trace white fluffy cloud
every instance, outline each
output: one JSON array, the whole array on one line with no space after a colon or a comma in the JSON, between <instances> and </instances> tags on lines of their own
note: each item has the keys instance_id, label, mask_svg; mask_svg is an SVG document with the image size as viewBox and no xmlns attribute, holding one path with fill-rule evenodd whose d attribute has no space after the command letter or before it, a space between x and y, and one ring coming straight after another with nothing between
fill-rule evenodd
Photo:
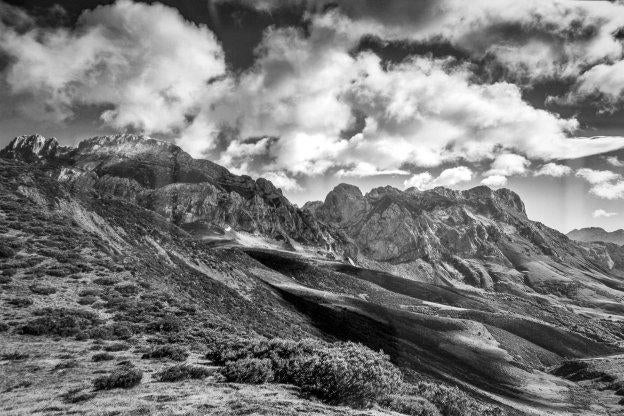
<instances>
[{"instance_id":1,"label":"white fluffy cloud","mask_svg":"<svg viewBox=\"0 0 624 416\"><path fill-rule=\"evenodd\" d=\"M434 178L429 172L425 172L416 174L404 181L404 187L407 188L414 187L420 190L430 189L439 186L452 187L464 182L468 182L473 179L473 174L472 170L464 166L458 166L458 167L446 169L441 172L439 176Z\"/></svg>"},{"instance_id":2,"label":"white fluffy cloud","mask_svg":"<svg viewBox=\"0 0 624 416\"><path fill-rule=\"evenodd\" d=\"M560 77L576 77L588 67L603 63L614 63L621 59L623 50L622 43L612 35L621 28L624 18L624 5L620 2L552 0L472 0L395 0L383 2L376 0L364 0L356 2L349 0L331 0L332 4L338 4L343 11L355 21L351 28L354 33L375 33L386 39L409 40L421 42L433 39L446 41L477 59L492 57L506 69L509 77L531 81ZM304 1L263 0L248 2L265 9ZM330 0L305 1L311 13L317 11Z\"/></svg>"},{"instance_id":3,"label":"white fluffy cloud","mask_svg":"<svg viewBox=\"0 0 624 416\"><path fill-rule=\"evenodd\" d=\"M132 127L150 133L170 133L187 128L187 117L195 115L204 101L209 99L219 89L218 82L208 86L210 81L224 74L226 69L222 50L212 32L205 27L195 25L184 20L176 10L159 4L149 5L120 0L113 4L86 11L79 17L75 30L35 28L24 33L0 25L0 50L12 57L11 63L5 73L6 81L12 93L31 96L22 110L32 117L43 117L59 121L71 119L77 105L94 105L110 107L101 113L102 121L116 128ZM213 119L204 113L188 132L203 136L205 144L216 130Z\"/></svg>"},{"instance_id":4,"label":"white fluffy cloud","mask_svg":"<svg viewBox=\"0 0 624 416\"><path fill-rule=\"evenodd\" d=\"M588 182L593 185L611 181L618 179L620 175L612 171L606 170L596 170L588 168L582 168L577 170L576 176L580 177L584 179Z\"/></svg>"},{"instance_id":5,"label":"white fluffy cloud","mask_svg":"<svg viewBox=\"0 0 624 416\"><path fill-rule=\"evenodd\" d=\"M471 82L472 73L465 67L451 67L448 61L428 58L417 58L401 64L384 67L379 57L370 53L353 56L350 52L359 39L351 33L352 22L338 13L313 17L308 36L294 29L269 29L259 50L260 54L255 66L242 76L229 103L243 137L250 134L277 136L280 140L270 149L271 170L285 170L299 174L322 174L331 168L338 168L339 176L362 176L367 173L399 172L406 163L427 168L464 158L471 162L497 158L502 153L517 152L516 158L560 158L579 157L618 148L623 144L615 138L593 139L568 137L578 125L575 119L562 119L546 111L535 109L522 100L519 88L510 83L476 84ZM353 124L353 112L363 115L365 128L350 138L341 135Z\"/></svg>"},{"instance_id":6,"label":"white fluffy cloud","mask_svg":"<svg viewBox=\"0 0 624 416\"><path fill-rule=\"evenodd\" d=\"M584 179L591 185L590 192L591 193L601 198L608 199L624 199L624 181L621 175L608 170L604 170L600 171L587 168L582 168L576 171L576 175Z\"/></svg>"},{"instance_id":7,"label":"white fluffy cloud","mask_svg":"<svg viewBox=\"0 0 624 416\"><path fill-rule=\"evenodd\" d=\"M530 165L530 161L523 156L509 153L505 153L496 157L496 158L491 165L490 170L485 173L486 176L495 176L493 175L503 176L522 175L526 174L528 166Z\"/></svg>"},{"instance_id":8,"label":"white fluffy cloud","mask_svg":"<svg viewBox=\"0 0 624 416\"><path fill-rule=\"evenodd\" d=\"M286 191L301 191L302 189L297 180L288 176L283 172L264 172L262 176L266 179L270 180L275 186Z\"/></svg>"},{"instance_id":9,"label":"white fluffy cloud","mask_svg":"<svg viewBox=\"0 0 624 416\"><path fill-rule=\"evenodd\" d=\"M623 162L616 156L607 156L609 157L605 157L606 162L612 166L616 167L620 167L624 166L624 162Z\"/></svg>"},{"instance_id":10,"label":"white fluffy cloud","mask_svg":"<svg viewBox=\"0 0 624 416\"><path fill-rule=\"evenodd\" d=\"M423 40L436 35L478 55L494 53L499 59L540 56L531 45L543 52L540 40L552 35L572 37L576 49L579 27L601 22L579 51L567 51L577 60L564 65L575 65L621 52L621 45L604 37L619 6L572 7L556 0L557 7L533 0L525 2L430 2L425 20L415 15L414 2L398 1L391 10L367 1L359 12L345 3L347 16L336 12L311 14L307 33L294 28L267 28L252 67L236 77L227 72L221 47L208 29L186 21L173 8L121 0L86 12L79 19L76 29L34 29L20 32L2 25L0 49L13 58L3 74L14 95L32 97L24 108L31 117L39 115L67 121L81 105L105 106L101 116L104 123L119 129L131 127L149 133L166 134L195 156L206 153L235 172L256 175L268 174L291 190L300 185L292 178L336 172L337 176L364 176L406 173L406 166L428 168L464 159L468 162L493 162L484 181L496 186L507 176L525 174L531 160L575 158L622 148L622 138L574 138L579 123L536 108L522 100L521 88L509 82L477 83L469 66L425 56L387 66L373 53L352 54L362 34L372 32L386 38ZM521 33L543 33L530 41L504 42L491 28L519 25ZM467 170L457 170L435 178L419 177L424 183L453 185L468 177ZM552 71L547 59L531 64L508 62L536 73ZM237 132L217 144L215 137L224 127ZM348 138L345 133L357 125L355 114L365 127ZM489 45L483 42L483 32L494 41ZM380 13L368 14L368 7L376 7ZM555 72L567 73L574 70L558 67ZM528 54L508 52L508 47Z\"/></svg>"},{"instance_id":11,"label":"white fluffy cloud","mask_svg":"<svg viewBox=\"0 0 624 416\"><path fill-rule=\"evenodd\" d=\"M539 170L534 173L534 176L546 176L557 177L557 178L561 177L566 176L572 173L572 169L568 166L555 163L551 162L541 166Z\"/></svg>"},{"instance_id":12,"label":"white fluffy cloud","mask_svg":"<svg viewBox=\"0 0 624 416\"><path fill-rule=\"evenodd\" d=\"M481 181L481 184L491 187L497 188L498 187L502 187L506 185L507 183L507 177L499 175L492 175L494 176L489 176L485 178Z\"/></svg>"},{"instance_id":13,"label":"white fluffy cloud","mask_svg":"<svg viewBox=\"0 0 624 416\"><path fill-rule=\"evenodd\" d=\"M602 209L596 209L592 214L593 218L609 218L618 215L618 213L614 212L608 212Z\"/></svg>"}]
</instances>

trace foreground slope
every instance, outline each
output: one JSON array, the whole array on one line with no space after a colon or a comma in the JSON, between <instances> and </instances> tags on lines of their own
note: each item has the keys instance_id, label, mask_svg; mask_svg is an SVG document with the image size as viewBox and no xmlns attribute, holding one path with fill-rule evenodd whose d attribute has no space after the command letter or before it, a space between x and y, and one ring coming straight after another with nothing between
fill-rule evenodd
<instances>
[{"instance_id":1,"label":"foreground slope","mask_svg":"<svg viewBox=\"0 0 624 416\"><path fill-rule=\"evenodd\" d=\"M575 381L555 370L567 362L616 355L624 335L622 330L620 261L603 246L582 246L526 217L520 199L511 192L479 188L461 193L444 189L422 193L384 188L365 196L352 188L331 194L325 202L299 211L268 183L235 176L207 161L192 161L169 144L135 136L93 138L73 149L55 146L47 139L34 136L17 140L1 153L1 221L4 251L1 313L7 323L2 338L5 351L33 350L23 361L6 358L2 365L12 373L6 388L15 402L34 410L56 405L62 413L83 405L68 404L51 392L60 385L76 389L96 366L88 362L91 348L105 348L111 340L123 338L131 349L116 355L119 362L131 361L145 369L147 379L128 401L155 409L134 395L150 388L151 375L163 367L160 363L138 358L154 345L174 343L192 351L188 361L202 363L200 353L215 333L258 334L295 339L310 337L331 340L354 340L387 352L411 377L436 379L457 384L481 398L523 412L542 414L603 414L620 411L616 377L598 388ZM40 317L50 316L53 323L75 314L85 319L76 320L54 345L55 359L47 357L41 340L60 336L41 323ZM37 365L44 376L31 386L19 386L24 374ZM177 398L167 405L169 409L199 404ZM214 379L209 388L229 389ZM264 396L257 400L270 407L271 400ZM109 397L101 392L93 401Z\"/></svg>"}]
</instances>

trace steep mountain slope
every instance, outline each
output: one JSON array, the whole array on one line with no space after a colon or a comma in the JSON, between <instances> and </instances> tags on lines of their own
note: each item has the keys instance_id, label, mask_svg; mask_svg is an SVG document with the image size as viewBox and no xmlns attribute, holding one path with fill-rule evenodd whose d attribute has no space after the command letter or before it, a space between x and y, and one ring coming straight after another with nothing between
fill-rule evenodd
<instances>
[{"instance_id":1,"label":"steep mountain slope","mask_svg":"<svg viewBox=\"0 0 624 416\"><path fill-rule=\"evenodd\" d=\"M598 241L617 244L618 245L624 245L624 230L621 229L610 232L598 227L589 227L587 228L575 229L569 232L567 235L570 239L583 242L593 242Z\"/></svg>"},{"instance_id":2,"label":"steep mountain slope","mask_svg":"<svg viewBox=\"0 0 624 416\"><path fill-rule=\"evenodd\" d=\"M75 148L60 147L55 139L35 135L17 137L1 152L0 156L31 162L39 162L62 182L66 183L74 192L99 192L129 200L160 214L188 230L200 233L222 234L225 229L231 227L238 231L260 234L287 246L300 245L318 247L336 255L351 254L355 247L346 239L316 221L311 215L291 204L271 182L262 178L255 180L247 176L232 175L227 169L206 160L195 160L173 144L141 136L125 134L113 136L95 137L83 141Z\"/></svg>"},{"instance_id":3,"label":"steep mountain slope","mask_svg":"<svg viewBox=\"0 0 624 416\"><path fill-rule=\"evenodd\" d=\"M462 192L440 188L425 192L381 188L364 195L352 186L341 185L321 203L307 204L304 210L297 209L267 181L235 176L208 161L194 161L173 145L137 136L124 135L90 139L73 148L64 148L35 136L18 139L0 153L1 300L0 306L5 332L0 335L5 351L33 351L23 364L11 362L10 401L34 412L55 405L62 414L73 409L58 398L59 383L66 389L79 388L94 366L80 360L105 341L122 339L134 349L118 354L119 361L132 361L145 371L148 382L163 365L135 357L159 344L174 344L191 350L190 362L199 363L206 344L218 334L259 334L295 339L354 340L387 352L411 379L427 378L455 383L483 400L496 402L512 412L535 414L605 414L618 411L617 378L594 389L548 372L565 361L617 354L624 339L621 266L624 255L607 244L578 245L563 235L528 219L518 195L482 187ZM157 398L149 402L149 383L141 383L142 399L126 394L124 404L136 399L150 411L181 409L208 411L194 402L198 395L192 383L183 398L160 409ZM45 372L32 388L18 385L33 366L54 367L61 362L47 362L43 346L60 356L71 350L77 367ZM99 393L95 403L110 403L115 394ZM214 382L209 387L227 394L227 386ZM57 334L58 322L73 324ZM335 410L314 408L317 413L331 414ZM261 405L271 405L266 396Z\"/></svg>"}]
</instances>

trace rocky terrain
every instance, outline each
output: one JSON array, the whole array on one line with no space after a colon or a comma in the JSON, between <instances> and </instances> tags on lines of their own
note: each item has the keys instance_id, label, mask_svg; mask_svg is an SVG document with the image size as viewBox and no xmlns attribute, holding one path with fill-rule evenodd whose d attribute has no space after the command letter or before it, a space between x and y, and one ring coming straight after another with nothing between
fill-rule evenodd
<instances>
[{"instance_id":1,"label":"rocky terrain","mask_svg":"<svg viewBox=\"0 0 624 416\"><path fill-rule=\"evenodd\" d=\"M624 245L624 230L621 229L610 232L598 227L589 227L587 228L575 229L569 232L567 235L570 239L583 242L595 242L597 241L609 243L613 243L619 245Z\"/></svg>"},{"instance_id":2,"label":"rocky terrain","mask_svg":"<svg viewBox=\"0 0 624 416\"><path fill-rule=\"evenodd\" d=\"M410 414L434 415L541 414L616 415L624 410L623 372L618 370L624 341L624 252L614 243L580 243L527 217L522 201L514 192L480 187L461 192L439 187L428 191L377 188L365 195L355 186L340 184L322 200L297 209L267 180L235 175L210 161L193 159L175 145L141 136L121 135L86 139L74 148L61 147L53 138L21 136L0 152L0 298L3 389L2 414L90 414ZM376 365L363 365L383 381L367 405L327 395L296 375L318 361L299 358L284 361L284 345L302 355L309 344L288 344L305 339L323 343L312 355L331 351L345 361L374 354L347 346L331 350L337 341L353 341L389 355L393 371L382 356L371 356ZM249 340L280 338L270 347ZM162 374L188 374L173 383ZM111 380L116 377L126 384L117 386ZM193 369L172 367L181 362Z\"/></svg>"}]
</instances>

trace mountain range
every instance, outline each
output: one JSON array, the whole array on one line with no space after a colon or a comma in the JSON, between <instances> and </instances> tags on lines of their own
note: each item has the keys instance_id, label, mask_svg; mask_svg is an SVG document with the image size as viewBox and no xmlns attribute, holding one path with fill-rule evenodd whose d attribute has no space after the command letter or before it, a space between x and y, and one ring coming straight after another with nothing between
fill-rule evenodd
<instances>
[{"instance_id":1,"label":"mountain range","mask_svg":"<svg viewBox=\"0 0 624 416\"><path fill-rule=\"evenodd\" d=\"M624 230L621 229L610 232L598 227L586 227L588 228L575 229L569 232L567 235L570 239L583 242L589 242L598 241L617 244L618 245L624 245Z\"/></svg>"},{"instance_id":2,"label":"mountain range","mask_svg":"<svg viewBox=\"0 0 624 416\"><path fill-rule=\"evenodd\" d=\"M0 224L2 243L4 345L15 351L33 351L25 363L10 362L18 375L37 358L37 344L50 337L53 352L68 350L79 356L100 338L115 340L118 325L125 324L137 350L164 340L193 348L206 342L206 329L292 339L310 338L359 342L389 355L395 365L410 377L458 386L475 400L510 414L616 414L624 409L624 361L621 355L624 344L624 248L580 231L568 236L528 218L521 198L511 190L481 186L463 191L439 187L427 191L381 187L364 194L355 185L339 184L322 200L296 207L268 180L235 175L213 162L193 158L174 144L138 135L125 134L84 139L75 147L60 146L55 139L37 135L16 137L0 154ZM38 316L88 313L95 318L78 322L70 334L31 330ZM32 412L42 407L41 400L14 386L18 378L5 381L13 402ZM69 384L71 370L66 378L41 378L45 392L58 389L59 379ZM106 406L125 397L95 397L94 406ZM174 319L176 330L166 331L164 319ZM149 337L154 331L166 333L156 341ZM79 363L77 372L93 368ZM114 334L97 338L92 332ZM145 372L156 371L144 362ZM333 414L326 407L320 413Z\"/></svg>"}]
</instances>

